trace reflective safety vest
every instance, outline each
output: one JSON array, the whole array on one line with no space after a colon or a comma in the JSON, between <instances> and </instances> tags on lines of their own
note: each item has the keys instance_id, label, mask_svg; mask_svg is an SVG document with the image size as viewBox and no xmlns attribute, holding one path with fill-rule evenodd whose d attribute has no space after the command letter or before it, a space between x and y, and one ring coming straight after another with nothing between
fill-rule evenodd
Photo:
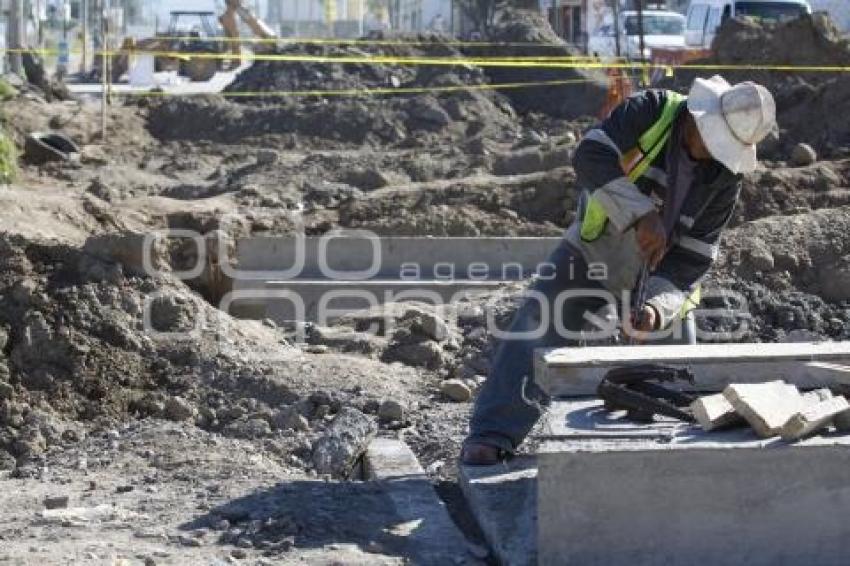
<instances>
[{"instance_id":1,"label":"reflective safety vest","mask_svg":"<svg viewBox=\"0 0 850 566\"><path fill-rule=\"evenodd\" d=\"M674 121L682 105L686 103L688 97L673 91L666 91L666 101L662 109L662 114L654 124L640 136L637 146L624 153L621 159L621 165L625 174L633 183L643 176L668 142L670 138ZM602 205L591 196L588 200L580 232L582 240L591 242L599 238L604 231L608 221L607 213ZM684 301L681 313L682 319L701 302L701 289L698 285Z\"/></svg>"},{"instance_id":2,"label":"reflective safety vest","mask_svg":"<svg viewBox=\"0 0 850 566\"><path fill-rule=\"evenodd\" d=\"M623 154L621 163L624 173L630 181L635 182L646 173L652 163L658 156L669 140L673 124L681 106L686 102L687 97L673 91L666 91L667 99L663 107L661 116L651 127L640 136L637 146ZM588 201L580 232L582 240L591 242L599 238L603 233L608 221L607 213L602 205L596 199L591 196Z\"/></svg>"}]
</instances>

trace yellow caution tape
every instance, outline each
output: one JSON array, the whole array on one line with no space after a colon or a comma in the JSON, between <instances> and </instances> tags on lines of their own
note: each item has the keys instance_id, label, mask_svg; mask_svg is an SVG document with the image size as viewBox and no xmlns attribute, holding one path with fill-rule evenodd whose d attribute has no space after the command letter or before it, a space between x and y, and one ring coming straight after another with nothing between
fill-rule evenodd
<instances>
[{"instance_id":1,"label":"yellow caution tape","mask_svg":"<svg viewBox=\"0 0 850 566\"><path fill-rule=\"evenodd\" d=\"M118 95L130 97L136 96L147 97L182 96L220 96L228 98L253 97L324 96L390 95L442 93L472 91L507 90L525 88L565 85L594 82L592 79L565 79L548 81L488 84L440 86L432 87L401 87L397 88L385 87L370 89L309 90L285 91L241 91L210 93L185 93L154 90L141 92L114 92Z\"/></svg>"},{"instance_id":2,"label":"yellow caution tape","mask_svg":"<svg viewBox=\"0 0 850 566\"><path fill-rule=\"evenodd\" d=\"M418 66L466 66L515 68L520 67L558 69L638 69L642 71L653 69L661 69L669 73L669 69L680 70L737 71L755 71L841 73L850 72L850 66L832 65L817 66L805 65L721 64L686 64L674 65L667 63L652 63L603 61L593 58L578 60L567 57L559 58L515 57L511 58L429 57L353 56L330 56L295 54L262 54L252 53L241 57L249 60L325 64L364 64ZM123 50L95 52L96 58L143 54L167 58L235 60L235 55L224 53L202 53L167 51L150 51L142 49ZM8 52L29 52L45 54L59 54L56 50L7 49Z\"/></svg>"},{"instance_id":3,"label":"yellow caution tape","mask_svg":"<svg viewBox=\"0 0 850 566\"><path fill-rule=\"evenodd\" d=\"M526 62L564 62L587 61L598 62L599 58L590 56L544 56L472 58L464 57L427 57L409 58L374 55L349 56L345 57L335 56L325 56L247 53L240 56L230 53L174 51L154 51L139 47L106 51L95 51L94 56L98 58L105 57L115 57L121 55L138 55L143 54L166 58L190 58L231 60L235 59L304 62L335 63L355 63L362 62L384 64L391 64L395 61L410 61L414 64L423 64L427 61L433 61L437 64L464 65L471 65L489 61L525 63ZM32 53L42 55L57 55L61 52L56 49L0 49L0 52L19 53ZM83 50L72 50L67 53L78 54ZM616 60L626 61L622 58Z\"/></svg>"},{"instance_id":4,"label":"yellow caution tape","mask_svg":"<svg viewBox=\"0 0 850 566\"><path fill-rule=\"evenodd\" d=\"M438 47L442 45L474 47L508 47L565 48L566 44L558 43L523 42L492 42L452 40L447 41L437 40L433 41L425 40L406 41L402 40L354 39L308 38L268 38L242 37L238 38L218 37L198 38L200 37L191 37L162 38L170 40L184 42L210 42L233 43L274 44L295 45L299 44L328 45L364 45L387 46L433 46Z\"/></svg>"}]
</instances>

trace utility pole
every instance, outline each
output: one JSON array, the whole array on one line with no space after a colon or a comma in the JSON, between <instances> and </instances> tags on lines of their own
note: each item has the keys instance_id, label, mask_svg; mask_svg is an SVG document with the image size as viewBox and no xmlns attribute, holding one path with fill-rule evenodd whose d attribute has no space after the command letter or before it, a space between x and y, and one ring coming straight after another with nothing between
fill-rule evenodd
<instances>
[{"instance_id":1,"label":"utility pole","mask_svg":"<svg viewBox=\"0 0 850 566\"><path fill-rule=\"evenodd\" d=\"M24 19L23 0L11 0L7 33L8 39L7 43L10 50L9 56L10 72L17 74L21 74L23 70L21 52L24 47Z\"/></svg>"},{"instance_id":2,"label":"utility pole","mask_svg":"<svg viewBox=\"0 0 850 566\"><path fill-rule=\"evenodd\" d=\"M637 8L639 39L639 55L638 59L641 63L641 73L640 82L642 87L648 87L648 61L644 60L645 54L645 38L643 12L643 0L636 0Z\"/></svg>"},{"instance_id":3,"label":"utility pole","mask_svg":"<svg viewBox=\"0 0 850 566\"><path fill-rule=\"evenodd\" d=\"M620 0L613 0L614 35L615 39L615 50L616 56L619 60L621 54L620 21Z\"/></svg>"},{"instance_id":4,"label":"utility pole","mask_svg":"<svg viewBox=\"0 0 850 566\"><path fill-rule=\"evenodd\" d=\"M644 55L645 45L644 20L643 17L643 0L635 0L637 5L638 30L639 34L639 59L643 59Z\"/></svg>"},{"instance_id":5,"label":"utility pole","mask_svg":"<svg viewBox=\"0 0 850 566\"><path fill-rule=\"evenodd\" d=\"M81 5L82 35L82 57L80 70L82 74L86 74L88 71L88 54L89 32L89 0L82 0Z\"/></svg>"}]
</instances>

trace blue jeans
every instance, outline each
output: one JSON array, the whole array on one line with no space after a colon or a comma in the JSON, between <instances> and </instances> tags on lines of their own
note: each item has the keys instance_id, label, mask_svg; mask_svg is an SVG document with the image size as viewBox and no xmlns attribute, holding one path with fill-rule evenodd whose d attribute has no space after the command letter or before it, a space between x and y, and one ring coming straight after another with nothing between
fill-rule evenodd
<instances>
[{"instance_id":1,"label":"blue jeans","mask_svg":"<svg viewBox=\"0 0 850 566\"><path fill-rule=\"evenodd\" d=\"M564 346L570 342L556 332L554 305L556 297L564 291L581 289L604 290L600 282L587 279L588 266L581 256L563 241L547 261L556 268L553 273L546 273L546 278L537 278L530 289L546 298L544 302L532 296L527 297L516 312L509 328L509 333L521 333L538 329L543 315L541 304L549 309L548 323L542 337L532 339L516 339L506 338L498 342L491 365L490 375L483 385L477 399L470 425L469 441L484 443L511 452L522 442L541 415L537 402L545 402L544 395L534 382L533 364L535 349ZM560 315L566 329L577 333L584 325L584 312L595 312L606 304L605 299L599 297L578 296L565 299Z\"/></svg>"},{"instance_id":2,"label":"blue jeans","mask_svg":"<svg viewBox=\"0 0 850 566\"><path fill-rule=\"evenodd\" d=\"M521 333L539 328L543 315L541 303L549 309L549 322L541 338L525 339L503 339L498 342L491 365L490 375L483 385L476 402L470 425L470 434L467 440L497 447L507 452L513 452L525 438L541 415L541 410L547 401L543 393L534 381L534 353L536 349L568 346L571 342L559 333L554 323L555 298L563 292L573 290L605 290L599 281L588 279L588 266L579 253L563 241L547 261L556 267L554 273L547 273L548 277L536 279L530 289L547 298L544 302L533 296L526 298L515 314L509 329L509 333ZM559 308L564 329L578 333L585 325L584 313L596 313L609 303L604 299L587 293L568 297ZM665 339L661 343L695 343L694 321L692 315L683 323L681 340Z\"/></svg>"}]
</instances>

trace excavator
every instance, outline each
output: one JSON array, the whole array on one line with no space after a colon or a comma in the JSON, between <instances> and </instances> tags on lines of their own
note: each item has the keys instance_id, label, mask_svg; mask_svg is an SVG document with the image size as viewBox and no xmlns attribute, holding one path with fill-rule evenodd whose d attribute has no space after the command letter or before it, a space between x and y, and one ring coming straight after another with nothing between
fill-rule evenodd
<instances>
[{"instance_id":1,"label":"excavator","mask_svg":"<svg viewBox=\"0 0 850 566\"><path fill-rule=\"evenodd\" d=\"M112 81L117 82L129 70L130 53L155 53L155 71L175 71L195 82L209 81L218 71L240 65L242 61L242 46L240 42L239 20L243 21L255 36L263 40L271 40L279 38L275 31L244 6L242 0L226 0L226 9L218 19L224 34L220 34L214 22L215 13L196 11L172 11L168 30L153 37L138 40L126 38L117 54L110 59ZM254 47L254 51L262 51L273 47L273 43L260 42ZM102 58L97 57L95 64L95 74L100 77ZM209 57L196 57L194 53L213 55ZM186 21L193 21L193 25L187 25Z\"/></svg>"}]
</instances>

